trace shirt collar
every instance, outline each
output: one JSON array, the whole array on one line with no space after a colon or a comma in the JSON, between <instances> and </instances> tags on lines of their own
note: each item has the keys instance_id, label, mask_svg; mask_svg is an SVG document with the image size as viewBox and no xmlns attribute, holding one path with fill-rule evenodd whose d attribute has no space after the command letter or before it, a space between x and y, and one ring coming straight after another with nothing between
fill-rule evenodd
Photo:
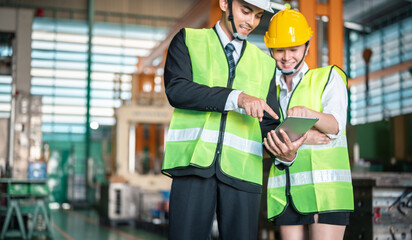
<instances>
[{"instance_id":1,"label":"shirt collar","mask_svg":"<svg viewBox=\"0 0 412 240\"><path fill-rule=\"evenodd\" d=\"M220 22L219 20L215 26L218 36L224 48L230 41L233 45L234 45L235 49L235 51L239 56L240 54L242 49L243 43L244 42L235 38L236 39L232 40L231 42L226 34L220 26Z\"/></svg>"},{"instance_id":2,"label":"shirt collar","mask_svg":"<svg viewBox=\"0 0 412 240\"><path fill-rule=\"evenodd\" d=\"M292 79L292 92L293 90L301 79L303 78L305 74L309 69L308 65L304 62L303 61L302 66L295 76ZM281 88L286 88L287 90L286 83L283 77L281 77L282 75L281 71L278 69L277 68L276 75L276 81L278 86L279 84Z\"/></svg>"}]
</instances>

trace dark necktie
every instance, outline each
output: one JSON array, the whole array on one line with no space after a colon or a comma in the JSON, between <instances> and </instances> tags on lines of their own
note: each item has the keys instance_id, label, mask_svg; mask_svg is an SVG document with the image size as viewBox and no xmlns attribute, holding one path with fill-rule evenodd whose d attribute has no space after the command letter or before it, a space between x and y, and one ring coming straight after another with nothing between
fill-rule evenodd
<instances>
[{"instance_id":1,"label":"dark necktie","mask_svg":"<svg viewBox=\"0 0 412 240\"><path fill-rule=\"evenodd\" d=\"M225 50L228 61L229 67L229 77L232 78L233 78L235 70L235 62L232 54L235 49L234 45L232 43L228 43L225 47Z\"/></svg>"}]
</instances>

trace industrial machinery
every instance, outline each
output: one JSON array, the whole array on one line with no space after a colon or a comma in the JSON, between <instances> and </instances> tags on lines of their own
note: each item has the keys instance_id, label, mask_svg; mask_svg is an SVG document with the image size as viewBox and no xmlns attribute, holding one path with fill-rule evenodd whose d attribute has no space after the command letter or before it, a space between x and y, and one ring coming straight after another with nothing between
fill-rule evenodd
<instances>
[{"instance_id":1,"label":"industrial machinery","mask_svg":"<svg viewBox=\"0 0 412 240\"><path fill-rule=\"evenodd\" d=\"M168 197L171 185L171 179L161 174L161 169L164 151L165 138L173 111L172 107L165 101L164 91L162 91L162 81L161 74L150 73L139 75L139 81L135 77L132 86L132 100L127 104L123 101L123 105L115 109L116 124L112 137L115 142L111 144L113 157L108 165L111 178L108 185L103 184L100 188L100 199L99 203L100 215L104 220L112 225L123 223L133 225L135 221L140 221L139 225L152 224L159 226L167 223L168 205Z\"/></svg>"},{"instance_id":2,"label":"industrial machinery","mask_svg":"<svg viewBox=\"0 0 412 240\"><path fill-rule=\"evenodd\" d=\"M149 106L127 105L119 108L117 113L116 150L116 175L119 175L127 179L131 185L138 186L144 189L159 190L166 190L170 189L171 183L171 179L163 175L159 172L155 173L151 172L146 173L142 173L136 165L139 156L136 156L136 137L135 133L137 124L158 124L164 129L162 134L166 135L168 126L173 112L171 106ZM162 140L158 147L163 147ZM158 149L161 151L164 149Z\"/></svg>"},{"instance_id":3,"label":"industrial machinery","mask_svg":"<svg viewBox=\"0 0 412 240\"><path fill-rule=\"evenodd\" d=\"M136 216L137 211L136 210L137 199L133 195L134 191L130 185L122 183L112 183L109 185L103 185L101 188L101 194L109 198L101 198L101 202L99 205L99 212L101 219L106 220L110 219L111 220L110 224L112 227L116 226L116 223L127 221L130 225L134 226L134 220Z\"/></svg>"},{"instance_id":4,"label":"industrial machinery","mask_svg":"<svg viewBox=\"0 0 412 240\"><path fill-rule=\"evenodd\" d=\"M412 239L412 173L396 173L374 172L352 172L354 189L355 207L355 212L351 214L350 225L346 230L345 239L390 240L395 240Z\"/></svg>"},{"instance_id":5,"label":"industrial machinery","mask_svg":"<svg viewBox=\"0 0 412 240\"><path fill-rule=\"evenodd\" d=\"M165 190L169 190L171 185L171 179L165 176L160 173L163 159L165 138L171 118L174 109L167 103L165 94L163 90L163 85L162 72L152 70L152 72L141 73L133 75L132 88L132 96L130 104L124 104L115 110L116 122L116 141L114 145L115 160L111 166L111 174L120 176L126 179L129 184L133 186L137 186L144 190L153 190L158 191Z\"/></svg>"}]
</instances>

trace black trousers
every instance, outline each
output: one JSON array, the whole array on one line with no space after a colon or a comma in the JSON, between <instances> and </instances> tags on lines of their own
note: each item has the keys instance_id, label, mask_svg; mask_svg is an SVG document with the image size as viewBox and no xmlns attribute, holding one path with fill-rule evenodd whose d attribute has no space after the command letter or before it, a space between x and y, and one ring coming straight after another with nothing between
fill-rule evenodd
<instances>
[{"instance_id":1,"label":"black trousers","mask_svg":"<svg viewBox=\"0 0 412 240\"><path fill-rule=\"evenodd\" d=\"M196 176L190 176L174 177L171 190L169 214L169 240L206 240L211 238L211 232L214 215L216 212L217 216L219 233L219 239L226 240L256 240L258 236L258 222L261 194L241 191L219 181L215 175L209 178L204 178Z\"/></svg>"}]
</instances>

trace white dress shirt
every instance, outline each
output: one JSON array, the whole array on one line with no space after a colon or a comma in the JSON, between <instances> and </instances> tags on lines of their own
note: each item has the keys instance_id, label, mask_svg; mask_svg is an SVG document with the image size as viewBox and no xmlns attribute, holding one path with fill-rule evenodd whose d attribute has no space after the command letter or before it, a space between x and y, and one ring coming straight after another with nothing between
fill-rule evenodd
<instances>
[{"instance_id":1,"label":"white dress shirt","mask_svg":"<svg viewBox=\"0 0 412 240\"><path fill-rule=\"evenodd\" d=\"M218 36L222 44L225 48L228 43L232 43L234 45L235 49L232 54L235 62L235 64L237 64L239 60L243 45L243 41L239 40L235 38L234 40L230 41L228 37L221 27L220 26L220 22L219 20L215 26ZM243 114L245 113L244 109L238 107L238 99L239 95L244 91L238 90L233 90L229 95L226 102L224 111L235 111Z\"/></svg>"},{"instance_id":2,"label":"white dress shirt","mask_svg":"<svg viewBox=\"0 0 412 240\"><path fill-rule=\"evenodd\" d=\"M347 103L348 99L347 94L347 89L340 75L333 68L329 81L326 86L321 99L321 104L323 109L323 113L327 113L333 115L338 123L338 128L339 130L337 135L327 134L328 137L334 139L341 135L346 126L347 108ZM291 97L294 90L305 74L309 69L306 63L304 62L301 68L298 72L292 79L292 87L291 91L288 90L287 85L281 71L277 71L276 79L276 83L280 85L279 102L284 118L286 117L287 108ZM286 162L276 158L275 161L275 165L282 164L286 166L290 166L294 161Z\"/></svg>"},{"instance_id":3,"label":"white dress shirt","mask_svg":"<svg viewBox=\"0 0 412 240\"><path fill-rule=\"evenodd\" d=\"M329 81L326 86L321 99L322 111L324 113L331 114L337 121L339 130L337 135L331 134L326 134L332 139L336 138L342 134L344 130L346 125L347 115L347 104L348 102L347 89L345 84L341 77L336 70L333 69L330 77ZM279 103L281 107L282 111L284 117L286 117L287 107L293 92L297 85L301 80L309 69L305 62L302 67L297 74L293 77L292 82L292 88L290 92L288 89L285 80L280 71L277 71L276 81L280 86Z\"/></svg>"}]
</instances>

